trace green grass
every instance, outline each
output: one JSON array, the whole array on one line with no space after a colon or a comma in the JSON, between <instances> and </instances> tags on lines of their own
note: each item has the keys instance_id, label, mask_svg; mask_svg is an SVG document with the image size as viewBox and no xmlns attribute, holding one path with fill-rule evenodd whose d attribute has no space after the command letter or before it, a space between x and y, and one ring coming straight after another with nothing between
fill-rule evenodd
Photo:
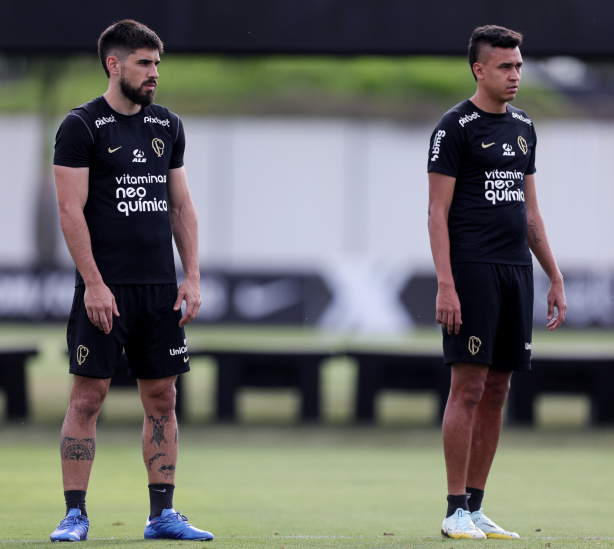
<instances>
[{"instance_id":1,"label":"green grass","mask_svg":"<svg viewBox=\"0 0 614 549\"><path fill-rule=\"evenodd\" d=\"M445 477L439 430L429 429L300 427L218 427L182 428L175 505L198 526L212 530L217 538L206 547L344 548L363 547L381 548L458 547L460 542L442 541L438 533L445 506ZM614 433L585 431L543 432L509 430L504 435L487 490L485 508L496 520L519 531L523 539L518 542L482 542L500 547L596 547L613 545L614 532L610 504L614 475L610 462L614 446ZM56 433L38 427L14 427L2 430L3 449L0 455L0 467L8 473L3 480L3 523L0 544L15 547L44 544L63 513ZM180 542L146 542L141 538L148 507L145 472L140 456L140 434L137 428L99 428L97 456L88 493L88 510L92 523L88 547L180 547ZM474 547L477 542L461 542L462 546Z\"/></svg>"},{"instance_id":2,"label":"green grass","mask_svg":"<svg viewBox=\"0 0 614 549\"><path fill-rule=\"evenodd\" d=\"M213 423L214 367L204 359L194 360L187 396L188 417L180 429L180 455L177 474L176 507L196 525L211 530L217 538L211 543L188 543L192 547L303 549L308 548L452 548L496 545L500 548L590 548L614 546L614 523L611 519L611 492L614 485L614 429L588 429L588 403L582 396L542 398L538 404L536 429L505 429L486 492L485 509L496 521L521 533L521 541L458 542L439 538L439 529L445 507L445 473L435 397L427 393L388 393L378 401L378 424L370 427L351 425L354 365L346 359L336 359L324 367L324 420L320 426L297 425L299 397L291 391L243 391L240 400L240 419L236 425L224 426ZM70 384L64 353L64 326L6 325L1 329L0 344L4 347L33 344L42 352L28 367L33 416L27 424L0 423L0 470L5 472L2 482L2 520L0 547L31 547L49 543L48 536L62 517L63 506L58 439ZM152 542L141 539L148 508L146 478L140 450L142 412L135 390L116 390L109 395L99 423L96 460L88 492L88 509L92 523L88 547L175 548L187 545L181 542ZM436 329L384 338L358 338L343 334L321 334L314 330L188 327L190 345L214 348L264 346L318 348L366 347L439 352L439 335ZM535 353L613 353L612 333L565 331L553 334L535 333Z\"/></svg>"},{"instance_id":3,"label":"green grass","mask_svg":"<svg viewBox=\"0 0 614 549\"><path fill-rule=\"evenodd\" d=\"M377 57L336 58L332 57L227 57L196 55L176 55L169 53L163 56L160 68L160 85L156 100L168 106L181 115L299 115L382 117L413 122L438 119L445 110L474 93L475 85L465 58L433 57L393 58ZM78 55L64 58L33 58L15 61L14 78L4 77L0 83L0 112L38 112L43 102L52 113L60 115L104 92L108 82L95 55ZM528 78L523 87L519 105L536 117L573 115L575 109L556 91Z\"/></svg>"}]
</instances>

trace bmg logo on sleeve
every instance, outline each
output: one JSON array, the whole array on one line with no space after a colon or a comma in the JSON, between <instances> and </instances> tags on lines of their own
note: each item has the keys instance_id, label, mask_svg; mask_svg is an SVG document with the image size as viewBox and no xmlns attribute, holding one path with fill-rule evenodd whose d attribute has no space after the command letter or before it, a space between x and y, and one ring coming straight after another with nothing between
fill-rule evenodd
<instances>
[{"instance_id":1,"label":"bmg logo on sleeve","mask_svg":"<svg viewBox=\"0 0 614 549\"><path fill-rule=\"evenodd\" d=\"M436 134L433 142L432 155L430 160L433 162L438 159L441 145L442 138L446 136L446 132L443 130L439 130Z\"/></svg>"}]
</instances>

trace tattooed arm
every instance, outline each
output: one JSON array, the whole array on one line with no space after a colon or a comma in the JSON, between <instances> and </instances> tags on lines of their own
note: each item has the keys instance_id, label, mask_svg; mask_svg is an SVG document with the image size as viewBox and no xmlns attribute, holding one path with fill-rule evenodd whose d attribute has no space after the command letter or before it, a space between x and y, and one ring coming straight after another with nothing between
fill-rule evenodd
<instances>
[{"instance_id":1,"label":"tattooed arm","mask_svg":"<svg viewBox=\"0 0 614 549\"><path fill-rule=\"evenodd\" d=\"M565 295L563 278L549 244L544 222L538 206L535 183L535 178L533 174L525 176L525 198L527 209L527 221L528 225L527 238L530 248L551 282L547 298L548 307L547 318L548 322L547 326L550 331L556 330L565 320L567 305ZM556 307L557 315L553 314Z\"/></svg>"}]
</instances>

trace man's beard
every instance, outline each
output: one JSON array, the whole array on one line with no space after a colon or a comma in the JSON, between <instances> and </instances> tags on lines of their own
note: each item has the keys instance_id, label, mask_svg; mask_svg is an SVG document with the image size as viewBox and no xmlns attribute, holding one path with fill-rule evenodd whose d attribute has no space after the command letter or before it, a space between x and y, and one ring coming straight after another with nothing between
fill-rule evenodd
<instances>
[{"instance_id":1,"label":"man's beard","mask_svg":"<svg viewBox=\"0 0 614 549\"><path fill-rule=\"evenodd\" d=\"M123 74L121 74L119 82L121 91L126 98L136 104L146 107L152 104L155 96L155 90L149 90L145 92L141 92L139 87L132 87L129 82L125 80Z\"/></svg>"}]
</instances>

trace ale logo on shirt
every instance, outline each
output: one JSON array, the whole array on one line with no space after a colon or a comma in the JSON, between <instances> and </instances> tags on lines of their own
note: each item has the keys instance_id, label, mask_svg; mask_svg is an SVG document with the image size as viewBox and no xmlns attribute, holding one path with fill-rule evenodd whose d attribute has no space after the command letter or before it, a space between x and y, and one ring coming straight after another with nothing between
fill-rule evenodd
<instances>
[{"instance_id":1,"label":"ale logo on shirt","mask_svg":"<svg viewBox=\"0 0 614 549\"><path fill-rule=\"evenodd\" d=\"M503 156L515 156L515 151L514 153L512 145L506 143L501 147L504 149Z\"/></svg>"},{"instance_id":2,"label":"ale logo on shirt","mask_svg":"<svg viewBox=\"0 0 614 549\"><path fill-rule=\"evenodd\" d=\"M517 142L520 149L525 156L528 152L528 145L526 141L522 136L518 136Z\"/></svg>"},{"instance_id":3,"label":"ale logo on shirt","mask_svg":"<svg viewBox=\"0 0 614 549\"><path fill-rule=\"evenodd\" d=\"M475 336L471 336L469 340L468 347L469 350L472 355L476 355L479 351L481 346L481 340L477 337Z\"/></svg>"},{"instance_id":4,"label":"ale logo on shirt","mask_svg":"<svg viewBox=\"0 0 614 549\"><path fill-rule=\"evenodd\" d=\"M165 146L163 140L158 138L154 138L152 141L152 148L159 158L163 155Z\"/></svg>"},{"instance_id":5,"label":"ale logo on shirt","mask_svg":"<svg viewBox=\"0 0 614 549\"><path fill-rule=\"evenodd\" d=\"M135 162L140 163L144 163L148 160L145 157L145 153L141 150L136 148L133 152L134 157L132 161L133 163Z\"/></svg>"}]
</instances>

